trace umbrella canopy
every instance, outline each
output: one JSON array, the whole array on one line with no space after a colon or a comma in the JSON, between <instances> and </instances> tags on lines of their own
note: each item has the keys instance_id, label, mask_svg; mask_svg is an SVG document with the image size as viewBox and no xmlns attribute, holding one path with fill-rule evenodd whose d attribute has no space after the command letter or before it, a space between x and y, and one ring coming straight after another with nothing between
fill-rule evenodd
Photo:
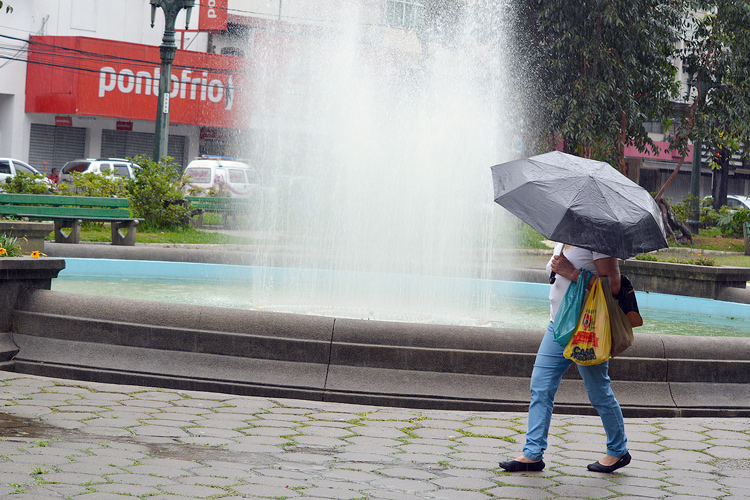
<instances>
[{"instance_id":1,"label":"umbrella canopy","mask_svg":"<svg viewBox=\"0 0 750 500\"><path fill-rule=\"evenodd\" d=\"M647 191L623 175L609 164L554 151L549 153L512 161L491 167L493 177L495 201L552 241L565 243L623 259L668 246L659 207Z\"/></svg>"}]
</instances>

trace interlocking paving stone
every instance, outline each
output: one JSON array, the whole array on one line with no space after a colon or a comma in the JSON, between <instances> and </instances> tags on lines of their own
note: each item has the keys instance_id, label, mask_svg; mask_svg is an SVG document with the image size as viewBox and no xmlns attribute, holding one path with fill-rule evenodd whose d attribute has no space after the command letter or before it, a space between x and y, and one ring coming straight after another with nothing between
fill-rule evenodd
<instances>
[{"instance_id":1,"label":"interlocking paving stone","mask_svg":"<svg viewBox=\"0 0 750 500\"><path fill-rule=\"evenodd\" d=\"M669 439L658 442L659 446L668 448L673 449L678 449L700 451L710 448L710 445L703 442L695 441L689 441L672 439Z\"/></svg>"},{"instance_id":2,"label":"interlocking paving stone","mask_svg":"<svg viewBox=\"0 0 750 500\"><path fill-rule=\"evenodd\" d=\"M670 493L676 494L697 496L707 498L721 498L723 495L722 489L718 484L715 488L688 486L674 486L663 489Z\"/></svg>"},{"instance_id":3,"label":"interlocking paving stone","mask_svg":"<svg viewBox=\"0 0 750 500\"><path fill-rule=\"evenodd\" d=\"M423 427L413 431L414 435L423 438L453 439L462 436L463 434L456 430L451 428L437 428Z\"/></svg>"},{"instance_id":4,"label":"interlocking paving stone","mask_svg":"<svg viewBox=\"0 0 750 500\"><path fill-rule=\"evenodd\" d=\"M425 411L318 402L239 397L217 394L83 383L12 374L0 378L0 422L6 414L26 424L27 433L0 439L0 496L17 492L10 484L23 484L26 492L12 495L13 500L28 498L107 498L111 495L149 495L149 499L205 498L210 495L224 499L281 497L332 498L473 500L494 495L512 498L671 498L750 498L750 465L745 457L750 450L750 422L746 419L626 419L632 464L612 475L590 473L585 466L603 455L604 435L598 417L553 415L552 437L545 458L548 467L541 473L507 474L496 463L520 455L527 420L525 413ZM36 484L34 468L45 470L41 477L57 477L58 483Z\"/></svg>"},{"instance_id":5,"label":"interlocking paving stone","mask_svg":"<svg viewBox=\"0 0 750 500\"><path fill-rule=\"evenodd\" d=\"M408 453L425 454L439 454L443 455L454 452L452 448L445 446L437 446L418 444L406 444L400 447L401 450Z\"/></svg>"},{"instance_id":6,"label":"interlocking paving stone","mask_svg":"<svg viewBox=\"0 0 750 500\"><path fill-rule=\"evenodd\" d=\"M746 460L750 459L750 445L744 448L736 447L723 447L711 447L705 450L705 453L717 458Z\"/></svg>"},{"instance_id":7,"label":"interlocking paving stone","mask_svg":"<svg viewBox=\"0 0 750 500\"><path fill-rule=\"evenodd\" d=\"M257 484L251 484L247 485L243 485L232 488L240 494L246 494L261 497L284 498L288 497L291 498L296 498L302 496L298 492L292 489L278 486L269 486Z\"/></svg>"},{"instance_id":8,"label":"interlocking paving stone","mask_svg":"<svg viewBox=\"0 0 750 500\"><path fill-rule=\"evenodd\" d=\"M542 500L559 497L560 496L543 490L531 488L508 486L502 486L485 490L485 492L499 498L510 499L535 500Z\"/></svg>"},{"instance_id":9,"label":"interlocking paving stone","mask_svg":"<svg viewBox=\"0 0 750 500\"><path fill-rule=\"evenodd\" d=\"M393 477L412 479L427 480L432 479L438 476L433 472L417 469L398 467L387 468L379 469L378 472L386 476Z\"/></svg>"},{"instance_id":10,"label":"interlocking paving stone","mask_svg":"<svg viewBox=\"0 0 750 500\"><path fill-rule=\"evenodd\" d=\"M449 489L479 490L497 486L496 482L486 480L482 479L461 477L442 477L444 478L430 480L430 482L441 487Z\"/></svg>"},{"instance_id":11,"label":"interlocking paving stone","mask_svg":"<svg viewBox=\"0 0 750 500\"><path fill-rule=\"evenodd\" d=\"M331 451L341 452L344 451L348 453L369 453L375 455L384 455L386 456L398 452L398 448L386 446L367 444L349 444L345 448L337 449L331 449ZM304 446L299 448L304 449Z\"/></svg>"},{"instance_id":12,"label":"interlocking paving stone","mask_svg":"<svg viewBox=\"0 0 750 500\"><path fill-rule=\"evenodd\" d=\"M651 488L634 485L621 485L610 488L611 491L624 495L629 495L644 498L662 498L665 494L664 490L656 488Z\"/></svg>"},{"instance_id":13,"label":"interlocking paving stone","mask_svg":"<svg viewBox=\"0 0 750 500\"><path fill-rule=\"evenodd\" d=\"M180 484L189 485L213 486L220 487L226 487L241 484L239 480L225 477L216 477L212 475L208 476L204 475L196 476L180 478L175 478L176 482ZM213 474L209 467L208 471L200 469L200 473L204 474L206 473Z\"/></svg>"},{"instance_id":14,"label":"interlocking paving stone","mask_svg":"<svg viewBox=\"0 0 750 500\"><path fill-rule=\"evenodd\" d=\"M461 490L452 490L446 489L433 492L430 497L437 500L487 500L487 495L481 492Z\"/></svg>"},{"instance_id":15,"label":"interlocking paving stone","mask_svg":"<svg viewBox=\"0 0 750 500\"><path fill-rule=\"evenodd\" d=\"M95 486L95 491L122 495L137 496L154 495L159 494L160 490L158 488L136 484L131 484L112 483L108 484L99 484Z\"/></svg>"},{"instance_id":16,"label":"interlocking paving stone","mask_svg":"<svg viewBox=\"0 0 750 500\"><path fill-rule=\"evenodd\" d=\"M225 494L227 490L217 487L211 486L191 485L179 484L160 488L162 491L173 494L180 495L191 496L201 498Z\"/></svg>"}]
</instances>

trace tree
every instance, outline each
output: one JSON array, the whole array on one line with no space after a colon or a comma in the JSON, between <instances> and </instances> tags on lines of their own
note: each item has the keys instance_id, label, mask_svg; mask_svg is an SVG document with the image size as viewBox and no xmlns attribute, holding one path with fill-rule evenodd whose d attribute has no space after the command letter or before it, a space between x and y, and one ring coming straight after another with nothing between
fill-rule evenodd
<instances>
[{"instance_id":1,"label":"tree","mask_svg":"<svg viewBox=\"0 0 750 500\"><path fill-rule=\"evenodd\" d=\"M714 173L712 187L715 210L726 203L729 163L732 156L739 153L748 158L748 150L742 147L750 135L750 3L746 0L711 0L698 2L690 20L692 31L680 55L686 72L693 76L688 98L692 100L691 112L678 132L678 140L699 143L709 152L709 163Z\"/></svg>"},{"instance_id":2,"label":"tree","mask_svg":"<svg viewBox=\"0 0 750 500\"><path fill-rule=\"evenodd\" d=\"M608 161L625 173L624 148L631 144L641 149L656 148L644 127L645 121L660 121L668 123L671 112L670 101L678 90L675 75L676 71L670 59L679 38L682 3L657 0L597 0L585 2L580 0L526 0L516 18L519 47L526 47L523 65L532 81L538 81L535 114L544 118L537 133L551 145L562 142L565 150L586 157Z\"/></svg>"},{"instance_id":3,"label":"tree","mask_svg":"<svg viewBox=\"0 0 750 500\"><path fill-rule=\"evenodd\" d=\"M4 4L2 0L0 0L0 10L5 6L6 13L12 13L13 11L13 7L10 5L6 3L8 2L5 3Z\"/></svg>"}]
</instances>

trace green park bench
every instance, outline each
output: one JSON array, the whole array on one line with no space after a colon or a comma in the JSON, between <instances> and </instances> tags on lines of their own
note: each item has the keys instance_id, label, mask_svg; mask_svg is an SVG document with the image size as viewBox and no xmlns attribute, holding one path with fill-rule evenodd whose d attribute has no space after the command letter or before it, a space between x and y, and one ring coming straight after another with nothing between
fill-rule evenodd
<instances>
[{"instance_id":1,"label":"green park bench","mask_svg":"<svg viewBox=\"0 0 750 500\"><path fill-rule=\"evenodd\" d=\"M135 246L136 228L141 219L131 217L128 207L128 200L124 198L113 198L51 195L14 194L0 193L0 216L12 216L32 220L54 221L55 243L78 243L80 239L80 229L83 221L102 222L109 222L111 226L112 245ZM69 232L65 233L66 228Z\"/></svg>"},{"instance_id":2,"label":"green park bench","mask_svg":"<svg viewBox=\"0 0 750 500\"><path fill-rule=\"evenodd\" d=\"M224 227L237 227L237 217L241 215L246 215L250 213L252 203L250 199L246 198L212 197L186 196L186 200L190 203L192 214L195 218L191 218L191 224L195 227L203 227L203 213L215 213L221 215Z\"/></svg>"}]
</instances>

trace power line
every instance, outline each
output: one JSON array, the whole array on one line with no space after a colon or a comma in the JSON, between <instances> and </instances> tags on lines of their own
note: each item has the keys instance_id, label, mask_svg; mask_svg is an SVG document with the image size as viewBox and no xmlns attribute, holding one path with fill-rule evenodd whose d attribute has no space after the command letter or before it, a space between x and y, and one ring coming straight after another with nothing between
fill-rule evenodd
<instances>
[{"instance_id":1,"label":"power line","mask_svg":"<svg viewBox=\"0 0 750 500\"><path fill-rule=\"evenodd\" d=\"M98 69L94 70L80 66L48 63L40 61L28 61L29 56L38 57L42 59L59 57L64 58L73 58L77 61L102 64L109 63L113 61L126 62L136 67L150 68L161 63L157 61L153 61L96 52L88 51L31 40L27 40L0 34L0 38L6 38L27 43L30 48L18 50L18 54L24 51L27 55L27 59L13 58L12 59L23 62L69 68L74 69L78 68L82 71L93 71L99 73ZM215 74L238 75L243 74L241 70L236 70L206 66L190 66L183 64L172 64L175 69L188 69L200 71L207 71ZM205 53L214 56L224 57L218 54ZM44 47L40 51L37 47Z\"/></svg>"}]
</instances>

